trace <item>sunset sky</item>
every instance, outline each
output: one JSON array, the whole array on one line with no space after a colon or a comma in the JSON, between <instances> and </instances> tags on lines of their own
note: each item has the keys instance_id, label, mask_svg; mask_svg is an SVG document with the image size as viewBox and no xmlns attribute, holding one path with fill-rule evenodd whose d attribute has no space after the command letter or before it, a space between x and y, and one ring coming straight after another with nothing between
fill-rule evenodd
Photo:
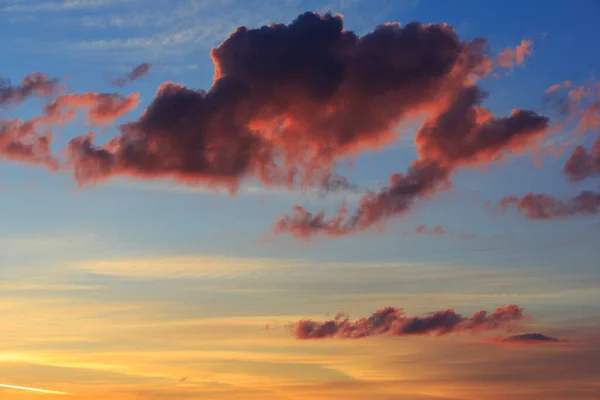
<instances>
[{"instance_id":1,"label":"sunset sky","mask_svg":"<svg viewBox=\"0 0 600 400\"><path fill-rule=\"evenodd\" d=\"M600 400L600 55L596 27L600 13L599 1L293 0L0 0L2 43L0 101L0 399L163 400L326 400L342 398L352 400Z\"/></svg>"}]
</instances>

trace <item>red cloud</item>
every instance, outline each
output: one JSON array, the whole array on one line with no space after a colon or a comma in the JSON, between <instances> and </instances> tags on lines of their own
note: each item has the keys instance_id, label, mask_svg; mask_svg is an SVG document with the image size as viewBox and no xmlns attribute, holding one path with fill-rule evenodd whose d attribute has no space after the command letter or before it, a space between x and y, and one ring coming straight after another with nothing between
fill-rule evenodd
<instances>
[{"instance_id":1,"label":"red cloud","mask_svg":"<svg viewBox=\"0 0 600 400\"><path fill-rule=\"evenodd\" d=\"M533 42L529 40L524 40L515 48L508 48L503 51L497 56L496 61L496 65L505 68L512 68L516 65L523 65L525 56L533 54L531 47L533 44Z\"/></svg>"},{"instance_id":2,"label":"red cloud","mask_svg":"<svg viewBox=\"0 0 600 400\"><path fill-rule=\"evenodd\" d=\"M559 111L562 115L567 117L567 122L577 122L574 128L576 135L581 135L588 131L596 131L600 130L600 84L593 79L584 84L574 87L572 81L565 81L554 84L546 90L545 102L558 104ZM566 93L561 89L570 89ZM563 93L554 94L560 91Z\"/></svg>"},{"instance_id":3,"label":"red cloud","mask_svg":"<svg viewBox=\"0 0 600 400\"><path fill-rule=\"evenodd\" d=\"M400 309L389 307L384 308L377 311L369 317L352 321L345 314L340 313L332 320L321 322L317 322L310 320L301 320L292 326L295 336L299 339L315 339L332 338L353 339L379 335L405 336L412 335L444 335L452 333L467 332L476 333L505 328L524 319L524 309L513 304L495 309L491 314L483 310L475 312L471 317L465 317L451 309L437 311L424 316L417 316L409 317Z\"/></svg>"},{"instance_id":4,"label":"red cloud","mask_svg":"<svg viewBox=\"0 0 600 400\"><path fill-rule=\"evenodd\" d=\"M600 99L597 99L586 108L583 112L577 129L579 133L594 130L600 130Z\"/></svg>"},{"instance_id":5,"label":"red cloud","mask_svg":"<svg viewBox=\"0 0 600 400\"><path fill-rule=\"evenodd\" d=\"M9 81L1 80L0 78L0 106L10 105L13 106L19 105L29 97L33 96L44 97L49 97L54 94L58 87L59 79L49 79L47 75L38 72L27 75L22 81L19 86L11 86Z\"/></svg>"},{"instance_id":6,"label":"red cloud","mask_svg":"<svg viewBox=\"0 0 600 400\"><path fill-rule=\"evenodd\" d=\"M56 97L44 107L44 113L27 121L15 119L0 119L0 158L30 164L44 165L52 170L57 170L60 166L60 161L51 154L52 127L56 125L62 125L73 118L77 109L86 109L87 118L89 123L97 125L107 123L125 114L137 106L138 102L138 93L125 97L116 94L96 93L92 92L80 94L63 94ZM11 87L0 89L1 100L8 104L17 104L29 96L37 95L51 97L56 93L57 80L50 80L43 74L36 73L25 78L20 87L15 88Z\"/></svg>"},{"instance_id":7,"label":"red cloud","mask_svg":"<svg viewBox=\"0 0 600 400\"><path fill-rule=\"evenodd\" d=\"M126 97L112 93L103 93L89 92L80 94L67 94L56 97L45 109L47 114L56 117L60 115L68 119L72 117L75 109L87 109L86 113L89 124L100 125L111 122L136 108L139 104L139 93L134 93Z\"/></svg>"},{"instance_id":8,"label":"red cloud","mask_svg":"<svg viewBox=\"0 0 600 400\"><path fill-rule=\"evenodd\" d=\"M143 76L148 74L150 72L151 64L147 63L143 63L133 68L131 72L130 72L123 77L117 79L113 81L113 84L117 86L122 87L131 82L138 79Z\"/></svg>"},{"instance_id":9,"label":"red cloud","mask_svg":"<svg viewBox=\"0 0 600 400\"><path fill-rule=\"evenodd\" d=\"M58 163L51 153L50 145L52 136L51 132L38 133L39 128L43 126L44 118L35 118L30 121L12 120L0 120L0 157L6 160L22 162L22 163L43 165L55 171L58 167Z\"/></svg>"},{"instance_id":10,"label":"red cloud","mask_svg":"<svg viewBox=\"0 0 600 400\"><path fill-rule=\"evenodd\" d=\"M563 88L571 88L573 84L572 85L572 81L566 80L565 81L551 85L545 92L546 94L550 94L555 92Z\"/></svg>"}]
</instances>

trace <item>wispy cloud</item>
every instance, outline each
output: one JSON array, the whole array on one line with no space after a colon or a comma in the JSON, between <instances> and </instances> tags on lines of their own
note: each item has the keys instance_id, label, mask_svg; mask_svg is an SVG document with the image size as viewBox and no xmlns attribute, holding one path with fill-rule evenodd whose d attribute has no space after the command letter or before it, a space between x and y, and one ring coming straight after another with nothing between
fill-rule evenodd
<instances>
[{"instance_id":1,"label":"wispy cloud","mask_svg":"<svg viewBox=\"0 0 600 400\"><path fill-rule=\"evenodd\" d=\"M5 291L16 292L62 292L83 291L96 289L94 286L55 283L39 282L8 282L0 283L0 291L7 292Z\"/></svg>"},{"instance_id":2,"label":"wispy cloud","mask_svg":"<svg viewBox=\"0 0 600 400\"><path fill-rule=\"evenodd\" d=\"M80 246L91 243L94 239L94 234L83 234L75 235L58 234L54 235L22 236L8 236L0 238L0 255L36 254L45 253L52 251L60 251L73 246Z\"/></svg>"},{"instance_id":3,"label":"wispy cloud","mask_svg":"<svg viewBox=\"0 0 600 400\"><path fill-rule=\"evenodd\" d=\"M311 264L306 262L266 259L252 259L231 257L205 256L153 257L106 260L93 260L76 262L71 266L75 269L99 275L149 279L164 278L169 279L211 277L233 277L245 275L266 269L306 266Z\"/></svg>"},{"instance_id":4,"label":"wispy cloud","mask_svg":"<svg viewBox=\"0 0 600 400\"><path fill-rule=\"evenodd\" d=\"M23 3L21 2L0 8L0 11L9 12L21 12L25 13L38 12L65 11L76 10L83 10L93 8L98 8L115 5L120 5L124 3L131 3L137 0L65 0L63 1L54 1L31 3Z\"/></svg>"},{"instance_id":5,"label":"wispy cloud","mask_svg":"<svg viewBox=\"0 0 600 400\"><path fill-rule=\"evenodd\" d=\"M187 44L196 42L202 40L201 28L190 28L184 30L167 33L163 33L146 37L139 37L105 40L105 39L89 41L83 41L70 45L73 50L109 50L135 48L149 48L174 45L179 44Z\"/></svg>"},{"instance_id":6,"label":"wispy cloud","mask_svg":"<svg viewBox=\"0 0 600 400\"><path fill-rule=\"evenodd\" d=\"M358 201L361 195L367 192L368 188L360 189L342 189L335 191L328 191L324 189L318 189L314 188L302 189L296 188L290 189L279 187L264 187L257 184L242 184L238 190L237 195L241 195L274 198L272 197L291 198L296 199L300 197L307 200L325 202L335 202L336 204L342 201L351 202ZM123 188L148 191L207 194L211 195L220 194L228 195L226 191L201 185L189 185L173 182L138 182L130 180L122 180L118 183L111 183Z\"/></svg>"}]
</instances>

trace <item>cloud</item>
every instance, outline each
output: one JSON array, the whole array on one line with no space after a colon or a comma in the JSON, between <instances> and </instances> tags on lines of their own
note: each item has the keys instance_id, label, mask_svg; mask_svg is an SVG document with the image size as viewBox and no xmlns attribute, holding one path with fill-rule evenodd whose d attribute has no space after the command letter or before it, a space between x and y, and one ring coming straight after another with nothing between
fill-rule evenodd
<instances>
[{"instance_id":1,"label":"cloud","mask_svg":"<svg viewBox=\"0 0 600 400\"><path fill-rule=\"evenodd\" d=\"M488 340L488 342L503 345L516 345L520 346L525 345L540 345L571 344L575 343L566 339L560 338L551 337L540 333L527 333L523 334L501 337L495 338Z\"/></svg>"},{"instance_id":2,"label":"cloud","mask_svg":"<svg viewBox=\"0 0 600 400\"><path fill-rule=\"evenodd\" d=\"M334 319L322 322L317 322L310 320L301 320L292 326L295 336L299 339L315 339L332 338L353 339L379 335L405 336L414 335L434 335L439 336L453 333L466 332L477 333L509 327L513 323L521 321L525 318L522 308L514 304L503 307L499 307L490 313L483 310L475 312L471 317L465 317L451 309L437 311L424 316L408 316L400 309L389 307L378 310L369 317L352 321L343 313L338 313Z\"/></svg>"},{"instance_id":3,"label":"cloud","mask_svg":"<svg viewBox=\"0 0 600 400\"><path fill-rule=\"evenodd\" d=\"M597 99L584 110L577 130L581 133L592 130L596 131L600 130L600 99Z\"/></svg>"},{"instance_id":4,"label":"cloud","mask_svg":"<svg viewBox=\"0 0 600 400\"><path fill-rule=\"evenodd\" d=\"M583 146L577 146L574 150L564 166L564 172L570 180L576 182L584 180L584 179L600 175L600 135L596 140L590 151L586 150Z\"/></svg>"},{"instance_id":5,"label":"cloud","mask_svg":"<svg viewBox=\"0 0 600 400\"><path fill-rule=\"evenodd\" d=\"M18 106L28 98L33 96L42 97L49 97L53 95L58 88L59 79L49 79L47 75L37 72L28 75L22 79L20 85L16 86L12 86L9 81L0 79L0 106Z\"/></svg>"},{"instance_id":6,"label":"cloud","mask_svg":"<svg viewBox=\"0 0 600 400\"><path fill-rule=\"evenodd\" d=\"M258 181L266 187L313 188L332 190L353 188L345 178L335 176L334 171L339 162L353 159L366 151L383 147L398 139L396 126L426 117L415 138L418 156L405 173L391 174L388 186L362 195L354 212L344 205L331 217L296 206L292 215L283 215L272 230L306 238L319 234L337 236L353 234L384 224L388 219L407 213L416 201L424 200L451 186L450 179L457 169L500 160L508 153L526 151L548 132L549 119L531 111L514 109L509 116L497 117L481 105L487 95L476 83L491 72L492 64L485 39L461 40L448 24L386 23L361 36L344 29L342 16L329 14L303 13L289 25L273 24L256 29L240 27L210 53L215 66L213 85L206 91L167 81L159 87L153 101L138 119L120 126L118 135L100 145L92 132L72 138L66 149L67 163L79 185L87 185L119 176L147 179L171 179L177 182L224 189L234 193L247 181ZM89 124L102 124L112 121L138 106L138 93L125 97L116 94L84 93L60 95L46 108L46 114L71 119L76 109L85 108ZM498 57L512 57L514 63L521 65L532 43L524 40L512 53L505 51ZM142 65L125 79L132 79L147 71Z\"/></svg>"},{"instance_id":7,"label":"cloud","mask_svg":"<svg viewBox=\"0 0 600 400\"><path fill-rule=\"evenodd\" d=\"M343 29L342 17L305 13L289 25L276 24L257 29L240 28L211 53L215 66L215 81L208 91L191 89L174 83L165 83L158 90L153 102L139 120L122 127L120 136L108 145L112 148L90 147L90 152L74 156L75 166L95 151L106 153L108 167L88 176L91 181L122 175L145 177L167 177L186 182L190 181L235 188L247 177L257 177L267 184L283 185L310 184L320 180L340 158L356 155L369 148L376 148L395 139L392 129L401 120L436 107L459 82L477 71L484 59L484 41L461 42L450 26L413 23L402 27L396 24L381 25L363 38ZM411 64L396 62L410 56L415 59ZM151 150L155 144L160 151Z\"/></svg>"},{"instance_id":8,"label":"cloud","mask_svg":"<svg viewBox=\"0 0 600 400\"><path fill-rule=\"evenodd\" d=\"M113 84L120 87L124 86L128 83L133 81L143 76L149 74L151 66L149 63L143 63L131 69L133 70L127 74L123 77L117 79L113 81Z\"/></svg>"},{"instance_id":9,"label":"cloud","mask_svg":"<svg viewBox=\"0 0 600 400\"><path fill-rule=\"evenodd\" d=\"M600 130L600 84L593 78L584 84L576 86L570 81L566 80L562 82L551 85L546 91L544 98L544 103L558 105L558 110L561 115L566 118L565 122L570 123L575 122L574 131L577 137L589 131L596 131Z\"/></svg>"},{"instance_id":10,"label":"cloud","mask_svg":"<svg viewBox=\"0 0 600 400\"><path fill-rule=\"evenodd\" d=\"M417 133L415 140L420 158L412 163L406 174L395 174L390 177L390 184L378 192L365 195L352 215L348 217L348 213L345 207L340 208L336 216L329 219L322 213L313 214L298 205L294 209L294 214L281 217L273 226L273 231L289 233L297 237L306 238L318 234L341 236L363 231L383 222L387 219L408 212L415 200L426 198L441 190L448 188L450 175L459 167L498 160L505 152L521 152L547 132L549 120L530 111L514 110L510 116L499 118L479 105L484 95L477 86L467 86L460 91L448 109L434 118L427 120Z\"/></svg>"},{"instance_id":11,"label":"cloud","mask_svg":"<svg viewBox=\"0 0 600 400\"><path fill-rule=\"evenodd\" d=\"M256 274L261 271L282 268L306 268L312 264L307 261L294 261L278 259L249 259L234 257L202 256L203 257L189 256L169 257L153 256L155 257L97 260L89 260L74 262L72 269L100 275L144 279L168 279L222 277L230 278L252 274Z\"/></svg>"},{"instance_id":12,"label":"cloud","mask_svg":"<svg viewBox=\"0 0 600 400\"><path fill-rule=\"evenodd\" d=\"M359 205L353 214L349 216L346 207L342 206L338 211L336 216L328 219L323 212L313 214L299 206L294 206L293 215L283 215L273 226L273 232L288 233L296 237L307 239L314 235L321 234L332 236L342 236L365 230L389 217L399 215L408 211L416 198L425 197L447 183L448 171L435 162L414 162L406 174L395 174L390 176L390 185L378 191L366 194L359 201Z\"/></svg>"},{"instance_id":13,"label":"cloud","mask_svg":"<svg viewBox=\"0 0 600 400\"><path fill-rule=\"evenodd\" d=\"M38 129L43 126L43 118L36 118L29 121L23 121L16 119L10 120L0 119L0 159L14 161L26 164L42 165L52 170L58 170L58 161L52 156L50 146L52 138L52 133L48 131L42 134L38 134Z\"/></svg>"},{"instance_id":14,"label":"cloud","mask_svg":"<svg viewBox=\"0 0 600 400\"><path fill-rule=\"evenodd\" d=\"M519 45L514 48L508 48L503 51L497 56L496 61L496 65L503 68L512 68L517 65L520 66L524 65L525 56L533 54L531 47L534 43L530 40L523 40Z\"/></svg>"},{"instance_id":15,"label":"cloud","mask_svg":"<svg viewBox=\"0 0 600 400\"><path fill-rule=\"evenodd\" d=\"M551 195L530 192L523 196L504 196L499 203L501 211L505 211L509 208L514 208L530 220L550 220L574 216L597 215L600 209L600 192L585 190L578 194L565 199L559 199ZM582 85L569 91L567 98L559 101L568 119L576 121L575 133L579 135L589 130L600 130L600 99L596 99L600 93L596 93L596 88L600 88L593 79L587 85ZM564 166L563 171L570 182L579 182L600 175L600 135L589 150L580 145L576 146ZM551 86L545 93L553 93L564 88L571 88L572 84L569 80ZM591 104L581 107L582 102L588 98L594 99Z\"/></svg>"},{"instance_id":16,"label":"cloud","mask_svg":"<svg viewBox=\"0 0 600 400\"><path fill-rule=\"evenodd\" d=\"M131 2L135 0L63 0L65 1L43 2L27 3L10 5L0 9L0 11L7 12L17 12L30 13L35 12L72 11L93 8L98 8L113 5L118 5L127 2Z\"/></svg>"},{"instance_id":17,"label":"cloud","mask_svg":"<svg viewBox=\"0 0 600 400\"><path fill-rule=\"evenodd\" d=\"M74 118L78 109L85 109L88 123L92 125L102 125L111 122L134 109L139 103L139 93L134 93L126 97L117 94L92 92L77 94L64 94L65 87L58 88L58 79L48 79L46 75L41 73L33 73L23 79L20 86L14 87L7 85L0 87L0 104L5 105L20 105L27 97L34 96L49 97L53 99L44 106L42 114L25 121L18 119L0 119L0 158L21 163L41 165L55 172L61 165L61 161L52 154L51 147L54 127L65 124Z\"/></svg>"},{"instance_id":18,"label":"cloud","mask_svg":"<svg viewBox=\"0 0 600 400\"><path fill-rule=\"evenodd\" d=\"M419 234L428 235L443 236L447 234L448 232L440 225L438 225L432 228L430 228L425 225L421 224L422 225L418 225L415 229L415 233Z\"/></svg>"},{"instance_id":19,"label":"cloud","mask_svg":"<svg viewBox=\"0 0 600 400\"><path fill-rule=\"evenodd\" d=\"M506 196L499 201L501 211L506 211L506 210L513 207L527 218L533 220L547 220L563 218L574 216L596 215L600 210L600 193L592 191L583 191L577 195L564 200L545 194L537 194L531 192L521 197L517 196Z\"/></svg>"},{"instance_id":20,"label":"cloud","mask_svg":"<svg viewBox=\"0 0 600 400\"><path fill-rule=\"evenodd\" d=\"M24 236L18 236L10 235L0 236L0 255L5 256L47 254L53 252L63 252L70 247L76 246L80 248L93 242L95 239L94 235L86 233L68 234L64 234L60 232L54 232L46 235Z\"/></svg>"},{"instance_id":21,"label":"cloud","mask_svg":"<svg viewBox=\"0 0 600 400\"><path fill-rule=\"evenodd\" d=\"M167 48L177 45L192 44L202 41L203 37L199 28L187 28L180 30L171 32L167 32L145 37L130 37L122 39L118 38L109 40L101 39L103 40L85 41L74 44L70 47L76 51L89 50L95 51L102 50L114 50L123 49L129 52L135 49L144 48L164 47Z\"/></svg>"},{"instance_id":22,"label":"cloud","mask_svg":"<svg viewBox=\"0 0 600 400\"><path fill-rule=\"evenodd\" d=\"M448 236L457 237L463 239L472 239L476 237L476 235L467 233L459 233L447 231L442 225L438 225L431 227L421 224L414 228L414 232L409 232L417 235L436 236Z\"/></svg>"},{"instance_id":23,"label":"cloud","mask_svg":"<svg viewBox=\"0 0 600 400\"><path fill-rule=\"evenodd\" d=\"M12 389L16 390L29 391L47 394L59 395L66 396L70 394L66 392L44 389L31 387L14 385L4 384L0 384L0 388Z\"/></svg>"},{"instance_id":24,"label":"cloud","mask_svg":"<svg viewBox=\"0 0 600 400\"><path fill-rule=\"evenodd\" d=\"M88 92L80 94L66 94L57 97L49 104L44 108L47 114L53 116L71 116L76 109L86 109L87 122L94 125L102 125L113 121L136 108L139 104L139 93L133 93L126 97L119 94L111 93Z\"/></svg>"},{"instance_id":25,"label":"cloud","mask_svg":"<svg viewBox=\"0 0 600 400\"><path fill-rule=\"evenodd\" d=\"M550 94L555 92L563 88L571 88L573 84L571 81L567 80L564 81L559 83L552 84L550 87L549 86L545 93Z\"/></svg>"}]
</instances>

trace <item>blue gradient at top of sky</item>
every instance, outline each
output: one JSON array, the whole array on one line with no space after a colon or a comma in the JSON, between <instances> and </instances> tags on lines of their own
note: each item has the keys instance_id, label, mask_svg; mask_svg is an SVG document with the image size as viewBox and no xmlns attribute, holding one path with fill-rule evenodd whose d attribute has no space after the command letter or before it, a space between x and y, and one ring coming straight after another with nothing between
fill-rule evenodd
<instances>
[{"instance_id":1,"label":"blue gradient at top of sky","mask_svg":"<svg viewBox=\"0 0 600 400\"><path fill-rule=\"evenodd\" d=\"M67 234L76 236L90 233L109 240L110 245L97 247L89 256L159 254L213 254L342 260L395 260L492 266L518 266L593 269L597 260L598 220L593 218L533 224L514 215L492 215L482 203L509 194L522 194L530 190L566 196L598 182L576 185L568 184L560 173L566 154L558 159L544 158L544 169L534 168L529 155L492 166L486 171L461 170L453 179L456 190L417 205L410 215L390 221L386 233L371 232L348 238L322 240L306 245L284 237L263 243L262 238L279 212L289 211L292 204L300 203L312 210L332 210L345 196L320 199L291 193L258 190L233 197L201 193L164 182L135 182L119 180L84 190L77 189L70 177L2 161L0 181L9 188L0 194L0 237ZM16 82L29 72L40 71L58 77L70 76L67 83L72 91L141 92L142 105L119 121L135 118L149 104L159 83L169 79L196 88L209 88L214 70L208 52L238 25L258 26L272 22L290 22L298 13L311 10L341 12L345 17L345 28L362 34L377 24L392 21L446 22L455 27L461 37L467 39L482 35L496 53L525 39L534 40L533 55L525 60L525 68L517 67L507 76L482 83L491 94L484 104L501 116L516 107L541 111L543 93L551 84L568 79L580 85L598 72L591 67L600 65L596 34L592 32L600 12L600 3L594 0L529 2L512 0L499 2L426 0L392 1L293 1L194 1L190 0L64 1L4 0L0 2L0 34L3 38L0 74ZM375 187L386 181L390 172L403 172L415 155L409 134L395 147L364 155L347 175L353 183ZM420 224L441 225L450 231L478 234L479 238L471 240L401 235ZM143 61L154 64L149 75L119 90L109 82ZM42 102L33 100L16 110L0 110L0 117L28 117L36 114ZM88 130L82 122L66 128L57 135L57 150L70 138ZM77 253L77 248L59 257L67 258Z\"/></svg>"}]
</instances>

